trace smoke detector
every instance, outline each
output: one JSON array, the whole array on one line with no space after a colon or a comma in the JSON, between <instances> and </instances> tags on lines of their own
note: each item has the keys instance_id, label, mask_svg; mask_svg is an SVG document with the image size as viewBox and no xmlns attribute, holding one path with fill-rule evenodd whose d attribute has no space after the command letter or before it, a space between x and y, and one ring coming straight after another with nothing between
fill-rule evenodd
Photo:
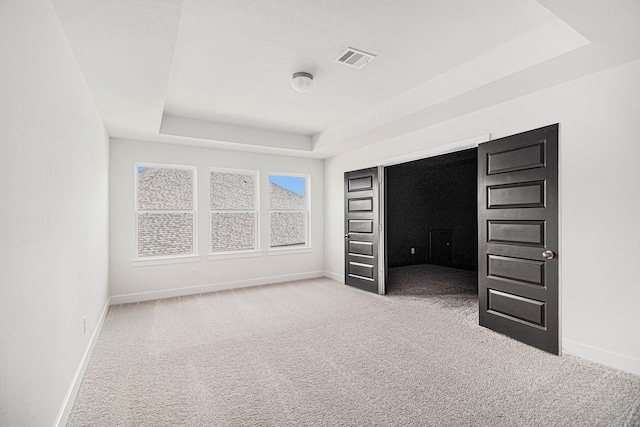
<instances>
[{"instance_id":1,"label":"smoke detector","mask_svg":"<svg viewBox=\"0 0 640 427\"><path fill-rule=\"evenodd\" d=\"M338 56L334 61L356 68L362 68L377 57L375 55L368 53L349 47Z\"/></svg>"},{"instance_id":2,"label":"smoke detector","mask_svg":"<svg viewBox=\"0 0 640 427\"><path fill-rule=\"evenodd\" d=\"M307 92L311 89L313 82L313 75L307 72L297 72L292 75L292 79L291 84L294 89L299 92Z\"/></svg>"}]
</instances>

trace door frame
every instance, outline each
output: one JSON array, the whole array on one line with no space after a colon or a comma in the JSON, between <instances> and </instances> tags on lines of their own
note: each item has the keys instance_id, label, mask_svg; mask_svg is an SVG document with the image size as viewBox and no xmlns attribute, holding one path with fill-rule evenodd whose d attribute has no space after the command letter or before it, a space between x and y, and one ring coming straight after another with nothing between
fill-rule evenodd
<instances>
[{"instance_id":1,"label":"door frame","mask_svg":"<svg viewBox=\"0 0 640 427\"><path fill-rule=\"evenodd\" d=\"M387 266L386 235L386 219L385 215L386 209L385 176L385 167L379 164L377 166L378 170L379 190L378 188L379 200L379 213L378 217L379 221L379 236L378 273L378 295L386 295Z\"/></svg>"},{"instance_id":2,"label":"door frame","mask_svg":"<svg viewBox=\"0 0 640 427\"><path fill-rule=\"evenodd\" d=\"M388 271L386 221L387 200L385 190L385 168L404 163L456 152L478 147L482 143L487 142L491 140L491 134L486 134L446 144L404 154L381 160L377 162L378 172L380 178L379 201L379 217L381 228L379 238L379 280L378 292L381 296L386 294L386 281Z\"/></svg>"}]
</instances>

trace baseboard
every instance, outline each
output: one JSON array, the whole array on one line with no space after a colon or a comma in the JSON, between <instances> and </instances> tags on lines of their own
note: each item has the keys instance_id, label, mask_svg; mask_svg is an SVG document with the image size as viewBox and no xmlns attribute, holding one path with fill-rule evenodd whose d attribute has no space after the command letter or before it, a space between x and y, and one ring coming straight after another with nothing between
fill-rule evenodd
<instances>
[{"instance_id":1,"label":"baseboard","mask_svg":"<svg viewBox=\"0 0 640 427\"><path fill-rule=\"evenodd\" d=\"M54 425L56 427L62 427L66 426L71 411L85 372L89 362L92 353L95 346L106 317L110 305L110 301L108 299L100 316L97 324L91 336L88 344L82 357L60 409Z\"/></svg>"},{"instance_id":2,"label":"baseboard","mask_svg":"<svg viewBox=\"0 0 640 427\"><path fill-rule=\"evenodd\" d=\"M635 358L577 342L565 339L562 342L563 352L565 352L582 358L637 375L640 375L640 359Z\"/></svg>"},{"instance_id":3,"label":"baseboard","mask_svg":"<svg viewBox=\"0 0 640 427\"><path fill-rule=\"evenodd\" d=\"M220 291L234 289L272 284L298 280L312 279L326 276L323 271L311 272L287 275L267 277L254 279L197 286L139 293L128 294L113 296L110 299L110 305L140 302L168 298Z\"/></svg>"},{"instance_id":4,"label":"baseboard","mask_svg":"<svg viewBox=\"0 0 640 427\"><path fill-rule=\"evenodd\" d=\"M336 281L341 282L339 283L344 283L344 275L337 274L329 271L324 270L324 276Z\"/></svg>"}]
</instances>

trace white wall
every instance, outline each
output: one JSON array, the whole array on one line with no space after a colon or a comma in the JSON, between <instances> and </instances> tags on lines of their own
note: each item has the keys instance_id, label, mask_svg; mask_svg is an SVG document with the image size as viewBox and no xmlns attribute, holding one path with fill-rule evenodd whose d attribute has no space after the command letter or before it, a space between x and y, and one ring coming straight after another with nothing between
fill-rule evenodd
<instances>
[{"instance_id":1,"label":"white wall","mask_svg":"<svg viewBox=\"0 0 640 427\"><path fill-rule=\"evenodd\" d=\"M640 374L640 308L640 280L637 266L640 259L640 114L640 60L630 63L517 99L327 160L325 164L325 231L326 235L325 264L331 275L343 275L343 175L345 171L374 166L382 159L490 133L493 139L559 122L560 126L561 258L561 309L563 346L566 351L629 371Z\"/></svg>"},{"instance_id":2,"label":"white wall","mask_svg":"<svg viewBox=\"0 0 640 427\"><path fill-rule=\"evenodd\" d=\"M323 164L321 160L272 155L128 140L111 139L111 186L110 215L111 221L110 284L114 302L124 302L141 300L292 280L323 275L324 240L323 227L324 208L323 197ZM131 261L134 257L135 228L134 205L134 166L135 162L188 165L197 166L198 242L198 253L201 257L200 262L150 266L132 266ZM209 171L211 167L256 170L260 172L261 217L260 230L262 256L258 257L218 260L208 260L209 246ZM269 241L268 172L310 174L311 220L311 252L282 255L267 255ZM191 276L194 269L198 271L198 277Z\"/></svg>"},{"instance_id":3,"label":"white wall","mask_svg":"<svg viewBox=\"0 0 640 427\"><path fill-rule=\"evenodd\" d=\"M54 424L108 299L108 137L50 1L45 0L0 1L0 183L0 415L0 426L49 426ZM83 319L86 315L88 328L83 334Z\"/></svg>"}]
</instances>

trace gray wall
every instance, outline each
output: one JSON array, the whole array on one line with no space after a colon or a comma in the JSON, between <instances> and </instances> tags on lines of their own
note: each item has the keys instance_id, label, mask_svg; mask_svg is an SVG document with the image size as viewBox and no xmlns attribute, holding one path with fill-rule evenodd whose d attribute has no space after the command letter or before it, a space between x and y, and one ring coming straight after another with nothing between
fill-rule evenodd
<instances>
[{"instance_id":1,"label":"gray wall","mask_svg":"<svg viewBox=\"0 0 640 427\"><path fill-rule=\"evenodd\" d=\"M475 269L477 265L477 186L475 149L471 152L443 156L450 160L435 161L428 159L387 167L385 179L386 184L387 254L389 268L429 262L429 229L451 229L452 236L451 247L452 257L450 266L458 268ZM410 248L415 248L415 254L411 254Z\"/></svg>"},{"instance_id":2,"label":"gray wall","mask_svg":"<svg viewBox=\"0 0 640 427\"><path fill-rule=\"evenodd\" d=\"M52 5L49 0L20 0L0 3L0 182L0 338L0 426L53 426L108 300L108 191L109 141L102 122ZM86 316L86 330L82 327Z\"/></svg>"}]
</instances>

